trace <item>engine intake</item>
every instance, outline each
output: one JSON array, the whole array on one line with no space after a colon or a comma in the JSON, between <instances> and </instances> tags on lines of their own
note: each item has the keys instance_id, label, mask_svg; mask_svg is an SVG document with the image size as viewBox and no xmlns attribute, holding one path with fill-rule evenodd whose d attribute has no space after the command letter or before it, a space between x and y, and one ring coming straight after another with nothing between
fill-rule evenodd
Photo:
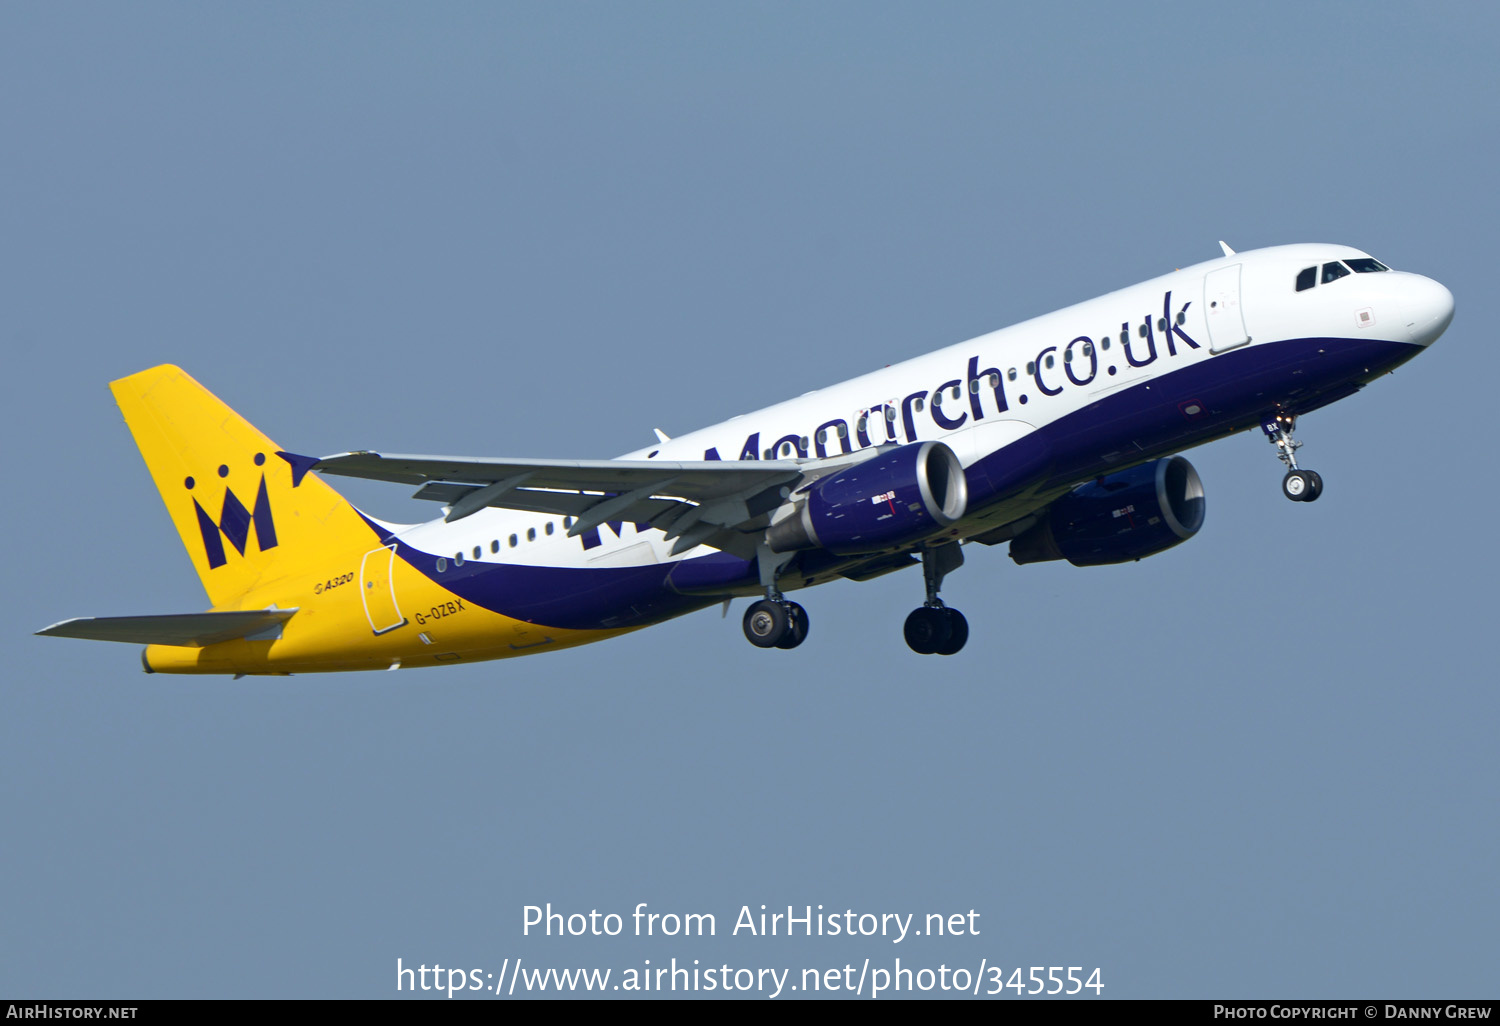
<instances>
[{"instance_id":1,"label":"engine intake","mask_svg":"<svg viewBox=\"0 0 1500 1026\"><path fill-rule=\"evenodd\" d=\"M1079 487L1052 504L1041 521L1011 541L1010 555L1017 564L1064 559L1077 566L1105 565L1133 561L1166 550L1197 534L1205 519L1205 496L1201 481L1192 463L1180 456L1172 456L1113 474Z\"/></svg>"},{"instance_id":2,"label":"engine intake","mask_svg":"<svg viewBox=\"0 0 1500 1026\"><path fill-rule=\"evenodd\" d=\"M775 552L784 552L819 547L839 555L885 551L918 541L961 519L967 508L967 480L958 458L948 446L938 441L908 444L829 474L808 486L805 500L788 515L767 530L767 542Z\"/></svg>"}]
</instances>

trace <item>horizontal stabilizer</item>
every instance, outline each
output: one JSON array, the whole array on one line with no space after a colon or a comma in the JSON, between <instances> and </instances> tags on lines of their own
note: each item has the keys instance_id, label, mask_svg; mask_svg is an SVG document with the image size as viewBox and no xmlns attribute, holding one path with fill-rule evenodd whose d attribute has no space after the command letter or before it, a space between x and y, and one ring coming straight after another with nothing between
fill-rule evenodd
<instances>
[{"instance_id":1,"label":"horizontal stabilizer","mask_svg":"<svg viewBox=\"0 0 1500 1026\"><path fill-rule=\"evenodd\" d=\"M281 628L298 610L294 608L112 617L85 617L66 620L36 632L39 636L52 636L142 644L154 644L190 647L204 647L222 642L246 638L253 640L272 640L280 637Z\"/></svg>"}]
</instances>

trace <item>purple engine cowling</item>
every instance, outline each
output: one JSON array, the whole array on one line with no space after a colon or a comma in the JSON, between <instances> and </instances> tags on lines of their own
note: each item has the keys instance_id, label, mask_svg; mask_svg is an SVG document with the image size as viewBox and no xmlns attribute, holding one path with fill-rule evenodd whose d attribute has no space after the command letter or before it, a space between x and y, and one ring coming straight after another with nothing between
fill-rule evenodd
<instances>
[{"instance_id":1,"label":"purple engine cowling","mask_svg":"<svg viewBox=\"0 0 1500 1026\"><path fill-rule=\"evenodd\" d=\"M1192 537L1204 524L1205 498L1200 478L1190 462L1181 456L1172 456L1122 471L1082 485L1050 505L1039 522L1011 541L1010 555L1017 564L1064 559L1077 566L1105 565L1132 561L1158 553Z\"/></svg>"},{"instance_id":2,"label":"purple engine cowling","mask_svg":"<svg viewBox=\"0 0 1500 1026\"><path fill-rule=\"evenodd\" d=\"M967 481L958 458L948 446L938 441L907 444L827 475L807 485L805 500L791 514L769 527L766 539L775 552L820 548L839 555L886 551L920 540L959 520L967 509Z\"/></svg>"}]
</instances>

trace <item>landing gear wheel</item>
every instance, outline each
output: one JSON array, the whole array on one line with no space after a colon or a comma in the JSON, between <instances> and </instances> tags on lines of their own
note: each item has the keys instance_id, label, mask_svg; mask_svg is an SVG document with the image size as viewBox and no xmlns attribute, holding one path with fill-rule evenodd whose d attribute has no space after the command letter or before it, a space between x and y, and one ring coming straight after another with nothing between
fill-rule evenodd
<instances>
[{"instance_id":1,"label":"landing gear wheel","mask_svg":"<svg viewBox=\"0 0 1500 1026\"><path fill-rule=\"evenodd\" d=\"M1297 417L1291 413L1278 412L1275 416L1264 419L1261 425L1263 431L1276 448L1278 457L1288 469L1283 481L1283 491L1287 498L1293 501L1311 502L1319 498L1323 489L1322 479L1316 472L1299 469L1295 454L1302 444L1293 438Z\"/></svg>"},{"instance_id":2,"label":"landing gear wheel","mask_svg":"<svg viewBox=\"0 0 1500 1026\"><path fill-rule=\"evenodd\" d=\"M1318 499L1322 493L1323 489L1323 483L1320 475L1314 471L1306 472L1311 479L1311 489L1304 501L1312 502Z\"/></svg>"},{"instance_id":3,"label":"landing gear wheel","mask_svg":"<svg viewBox=\"0 0 1500 1026\"><path fill-rule=\"evenodd\" d=\"M1285 496L1292 501L1313 501L1321 490L1321 479L1310 471L1296 470L1291 470L1284 476L1282 488Z\"/></svg>"},{"instance_id":4,"label":"landing gear wheel","mask_svg":"<svg viewBox=\"0 0 1500 1026\"><path fill-rule=\"evenodd\" d=\"M761 600L750 605L743 618L743 627L746 638L755 646L763 648L779 647L783 641L793 634L787 607L784 603Z\"/></svg>"},{"instance_id":5,"label":"landing gear wheel","mask_svg":"<svg viewBox=\"0 0 1500 1026\"><path fill-rule=\"evenodd\" d=\"M936 654L947 655L955 654L963 648L969 635L969 629L966 618L956 609L945 607L940 610L949 625L949 637L946 642L938 646L934 650Z\"/></svg>"},{"instance_id":6,"label":"landing gear wheel","mask_svg":"<svg viewBox=\"0 0 1500 1026\"><path fill-rule=\"evenodd\" d=\"M913 611L906 620L904 627L905 640L911 649L919 654L935 654L951 642L955 624L946 614L947 610L940 607L923 606ZM967 626L965 622L964 629L966 634Z\"/></svg>"},{"instance_id":7,"label":"landing gear wheel","mask_svg":"<svg viewBox=\"0 0 1500 1026\"><path fill-rule=\"evenodd\" d=\"M805 639L809 630L809 620L806 611L799 603L788 602L783 604L789 616L790 624L786 637L777 643L775 647L788 650L798 647Z\"/></svg>"}]
</instances>

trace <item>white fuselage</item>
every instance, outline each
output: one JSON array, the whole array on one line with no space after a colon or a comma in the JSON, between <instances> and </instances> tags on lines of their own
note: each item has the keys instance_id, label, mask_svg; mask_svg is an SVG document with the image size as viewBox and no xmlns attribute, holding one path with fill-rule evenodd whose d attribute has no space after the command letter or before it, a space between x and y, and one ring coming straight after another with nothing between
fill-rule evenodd
<instances>
[{"instance_id":1,"label":"white fuselage","mask_svg":"<svg viewBox=\"0 0 1500 1026\"><path fill-rule=\"evenodd\" d=\"M1170 382L1228 357L1301 340L1324 340L1328 347L1387 342L1389 355L1357 378L1359 385L1414 355L1439 335L1452 315L1452 297L1439 283L1398 270L1356 274L1298 293L1292 283L1301 269L1368 255L1345 246L1304 244L1237 253L1180 270L626 454L623 459L703 460L815 459L887 444L941 439L968 469L994 458L1019 441L1124 395L1170 390ZM701 557L702 547L670 557L671 543L662 533L625 524L602 529L594 546L566 536L558 517L493 509L451 524L438 520L399 531L400 540L422 551L504 563L560 567L638 566ZM1181 399L1184 431L1162 433L1130 421L1136 403L1122 405L1121 415L1090 424L1093 458L1064 453L1065 472L1046 489L987 501L982 486L956 534L962 539L1013 521L1073 482L1252 426L1266 413L1297 397L1295 354L1274 394L1244 396L1244 408L1216 418L1210 409L1193 410L1193 394Z\"/></svg>"}]
</instances>

